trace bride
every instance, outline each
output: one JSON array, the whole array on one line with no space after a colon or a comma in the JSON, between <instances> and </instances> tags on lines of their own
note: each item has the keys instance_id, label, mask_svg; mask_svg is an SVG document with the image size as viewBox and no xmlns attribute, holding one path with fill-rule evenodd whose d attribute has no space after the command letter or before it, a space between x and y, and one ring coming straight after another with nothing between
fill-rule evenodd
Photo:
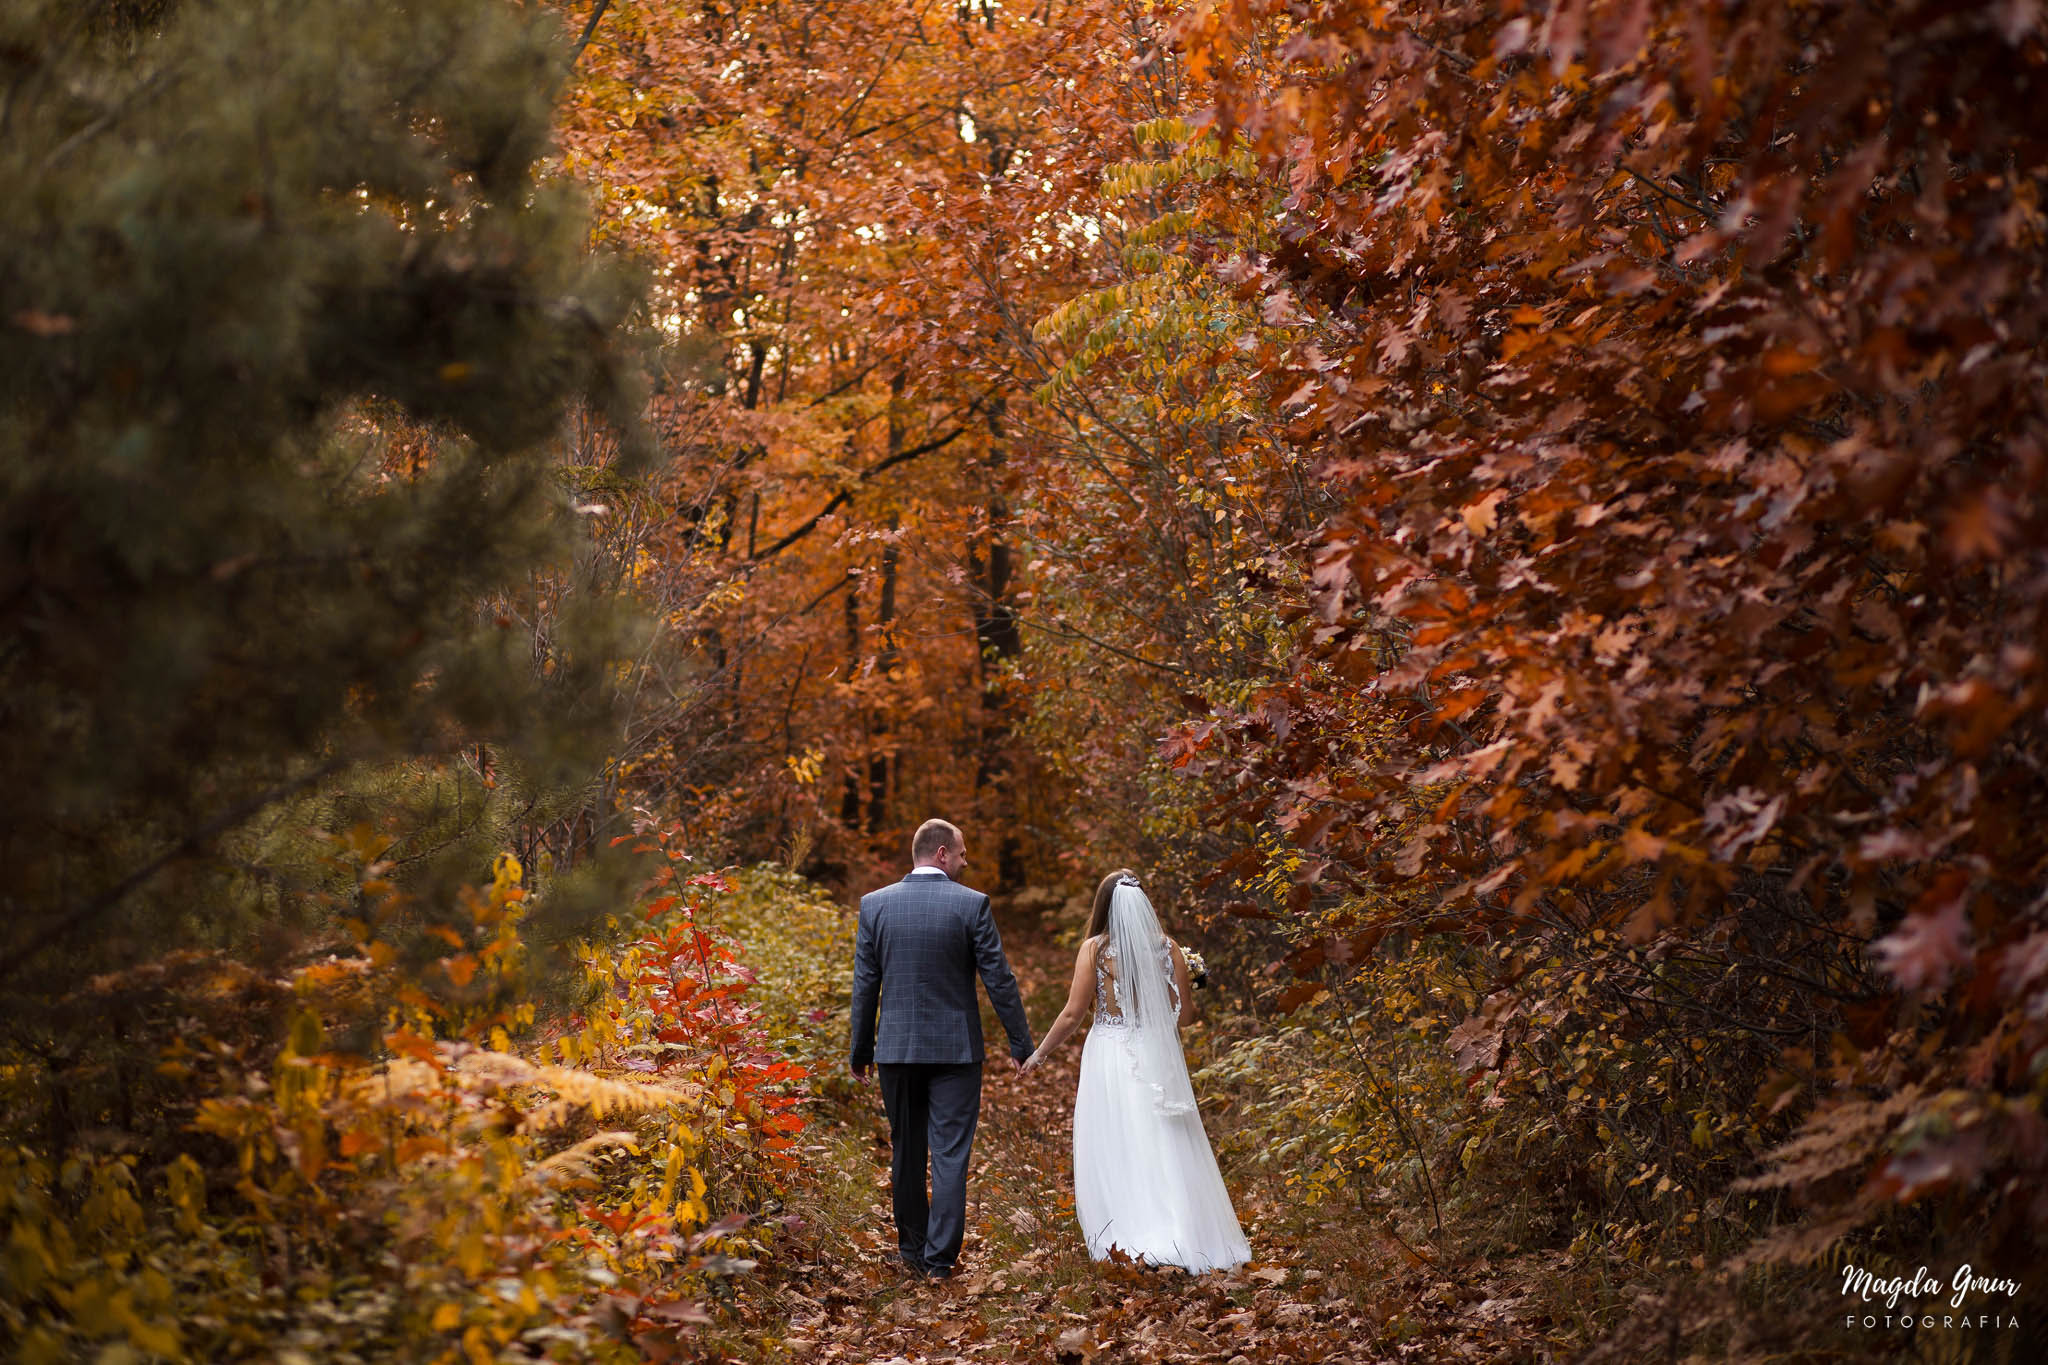
<instances>
[{"instance_id":1,"label":"bride","mask_svg":"<svg viewBox=\"0 0 2048 1365\"><path fill-rule=\"evenodd\" d=\"M1198 1114L1177 1030L1194 1016L1185 954L1163 934L1156 915L1136 876L1122 868L1106 877L1097 889L1087 936L1080 949L1068 1002L1024 1069L1032 1070L1093 1014L1083 1050L1073 1123L1075 1209L1092 1259L1107 1260L1113 1248L1151 1265L1176 1265L1194 1272L1232 1268L1251 1258Z\"/></svg>"}]
</instances>

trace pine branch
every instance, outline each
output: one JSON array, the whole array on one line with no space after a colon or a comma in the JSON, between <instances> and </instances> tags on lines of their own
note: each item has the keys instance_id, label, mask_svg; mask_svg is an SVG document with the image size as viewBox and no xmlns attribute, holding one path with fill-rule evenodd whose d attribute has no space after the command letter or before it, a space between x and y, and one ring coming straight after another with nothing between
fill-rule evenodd
<instances>
[{"instance_id":1,"label":"pine branch","mask_svg":"<svg viewBox=\"0 0 2048 1365\"><path fill-rule=\"evenodd\" d=\"M200 852L217 838L242 824L260 811L325 779L346 765L338 757L297 778L280 783L235 806L185 836L93 900L55 918L0 965L0 982L11 980L36 957L59 942L86 929L173 862Z\"/></svg>"}]
</instances>

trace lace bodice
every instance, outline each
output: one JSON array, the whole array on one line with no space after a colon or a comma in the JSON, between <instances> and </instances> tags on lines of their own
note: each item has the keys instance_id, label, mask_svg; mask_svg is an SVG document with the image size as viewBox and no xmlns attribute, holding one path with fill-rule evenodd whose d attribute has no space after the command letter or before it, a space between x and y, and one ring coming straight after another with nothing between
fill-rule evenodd
<instances>
[{"instance_id":1,"label":"lace bodice","mask_svg":"<svg viewBox=\"0 0 2048 1365\"><path fill-rule=\"evenodd\" d=\"M1105 939L1095 958L1096 987L1093 1018L1094 1024L1122 1027L1126 1022L1119 991L1120 983L1118 975L1108 969L1118 958L1116 943ZM1172 1007L1177 1014L1181 1005L1177 976L1174 967L1173 948L1170 942L1161 944L1160 953Z\"/></svg>"}]
</instances>

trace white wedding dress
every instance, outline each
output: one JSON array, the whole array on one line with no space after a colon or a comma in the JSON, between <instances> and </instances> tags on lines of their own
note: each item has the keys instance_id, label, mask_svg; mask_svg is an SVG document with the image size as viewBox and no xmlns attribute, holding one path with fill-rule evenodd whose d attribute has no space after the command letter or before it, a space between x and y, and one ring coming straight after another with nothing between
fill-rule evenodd
<instances>
[{"instance_id":1,"label":"white wedding dress","mask_svg":"<svg viewBox=\"0 0 2048 1365\"><path fill-rule=\"evenodd\" d=\"M1236 1267L1252 1257L1197 1111L1178 1034L1179 993L1174 979L1172 948L1164 939L1149 901L1135 884L1124 883L1113 891L1107 939L1097 953L1094 1017L1084 1043L1073 1123L1075 1209L1091 1258L1104 1261L1114 1247L1133 1259L1200 1272Z\"/></svg>"}]
</instances>

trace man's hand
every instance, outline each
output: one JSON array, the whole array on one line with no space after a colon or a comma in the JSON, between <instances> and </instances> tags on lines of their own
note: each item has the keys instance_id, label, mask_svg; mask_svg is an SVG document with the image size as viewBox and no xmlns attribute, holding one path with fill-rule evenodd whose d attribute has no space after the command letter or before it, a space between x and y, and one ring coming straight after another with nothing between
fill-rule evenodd
<instances>
[{"instance_id":1,"label":"man's hand","mask_svg":"<svg viewBox=\"0 0 2048 1365\"><path fill-rule=\"evenodd\" d=\"M855 1065L851 1067L852 1073L855 1079L860 1082L865 1082L868 1078L871 1067Z\"/></svg>"},{"instance_id":2,"label":"man's hand","mask_svg":"<svg viewBox=\"0 0 2048 1365\"><path fill-rule=\"evenodd\" d=\"M1032 1057L1024 1059L1013 1059L1013 1063L1017 1071L1021 1073L1027 1073L1035 1068L1039 1060L1035 1053Z\"/></svg>"}]
</instances>

